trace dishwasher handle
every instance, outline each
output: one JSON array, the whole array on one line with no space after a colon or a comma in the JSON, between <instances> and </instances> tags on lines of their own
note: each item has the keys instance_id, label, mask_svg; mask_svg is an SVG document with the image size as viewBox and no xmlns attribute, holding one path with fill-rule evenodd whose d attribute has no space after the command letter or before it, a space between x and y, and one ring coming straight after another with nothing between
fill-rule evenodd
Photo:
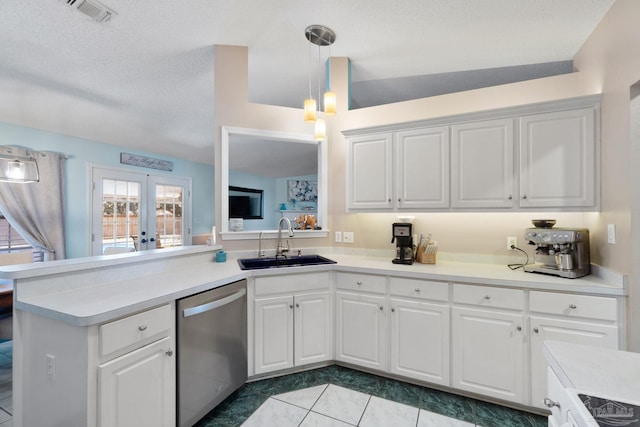
<instances>
[{"instance_id":1,"label":"dishwasher handle","mask_svg":"<svg viewBox=\"0 0 640 427\"><path fill-rule=\"evenodd\" d=\"M245 296L246 294L246 289L241 289L235 293L221 299L212 301L208 303L193 307L189 308L183 310L183 316L185 318L207 312L231 303Z\"/></svg>"}]
</instances>

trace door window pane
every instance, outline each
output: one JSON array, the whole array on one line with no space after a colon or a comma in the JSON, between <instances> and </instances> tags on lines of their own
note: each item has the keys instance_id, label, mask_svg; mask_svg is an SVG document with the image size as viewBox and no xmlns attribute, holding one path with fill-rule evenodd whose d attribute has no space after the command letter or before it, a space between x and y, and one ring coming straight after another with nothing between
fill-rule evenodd
<instances>
[{"instance_id":1,"label":"door window pane","mask_svg":"<svg viewBox=\"0 0 640 427\"><path fill-rule=\"evenodd\" d=\"M184 244L182 239L184 222L183 221L183 194L184 188L181 186L176 186L160 184L156 184L155 190L156 194L156 239L158 243L157 247L170 247L181 246Z\"/></svg>"},{"instance_id":2,"label":"door window pane","mask_svg":"<svg viewBox=\"0 0 640 427\"><path fill-rule=\"evenodd\" d=\"M139 208L141 184L138 182L107 179L102 179L102 186L103 191L102 198L102 248L110 247L129 248L134 248L134 240L137 239L140 223Z\"/></svg>"}]
</instances>

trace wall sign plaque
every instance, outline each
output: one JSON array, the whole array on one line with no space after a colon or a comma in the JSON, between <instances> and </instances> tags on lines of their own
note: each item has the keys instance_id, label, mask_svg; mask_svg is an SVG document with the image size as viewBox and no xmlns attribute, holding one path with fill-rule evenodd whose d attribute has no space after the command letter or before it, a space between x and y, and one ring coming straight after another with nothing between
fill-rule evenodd
<instances>
[{"instance_id":1,"label":"wall sign plaque","mask_svg":"<svg viewBox=\"0 0 640 427\"><path fill-rule=\"evenodd\" d=\"M173 162L144 156L127 153L122 152L120 156L120 163L122 164L155 169L159 170L168 171L173 171Z\"/></svg>"}]
</instances>

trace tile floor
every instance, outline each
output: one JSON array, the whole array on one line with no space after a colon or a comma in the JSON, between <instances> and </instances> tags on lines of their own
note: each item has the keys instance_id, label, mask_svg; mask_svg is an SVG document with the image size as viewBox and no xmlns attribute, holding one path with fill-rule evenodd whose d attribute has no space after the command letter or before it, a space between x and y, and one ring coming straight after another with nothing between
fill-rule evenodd
<instances>
[{"instance_id":1,"label":"tile floor","mask_svg":"<svg viewBox=\"0 0 640 427\"><path fill-rule=\"evenodd\" d=\"M197 427L276 426L373 426L454 427L471 426L494 427L547 427L547 419L543 417L480 401L361 372L338 366L331 366L285 376L247 383L223 402L198 423Z\"/></svg>"},{"instance_id":2,"label":"tile floor","mask_svg":"<svg viewBox=\"0 0 640 427\"><path fill-rule=\"evenodd\" d=\"M12 401L12 354L13 344L10 340L8 341L0 342L0 427L13 427L12 414L13 410Z\"/></svg>"}]
</instances>

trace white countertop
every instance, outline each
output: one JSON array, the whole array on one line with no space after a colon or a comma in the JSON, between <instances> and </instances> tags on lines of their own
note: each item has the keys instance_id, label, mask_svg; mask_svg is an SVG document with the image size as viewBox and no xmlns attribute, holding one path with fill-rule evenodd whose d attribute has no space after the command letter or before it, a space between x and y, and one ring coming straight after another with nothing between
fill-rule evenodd
<instances>
[{"instance_id":1,"label":"white countertop","mask_svg":"<svg viewBox=\"0 0 640 427\"><path fill-rule=\"evenodd\" d=\"M546 341L544 345L545 358L564 387L576 393L581 393L640 406L640 353L636 353L583 345L552 341Z\"/></svg>"},{"instance_id":2,"label":"white countertop","mask_svg":"<svg viewBox=\"0 0 640 427\"><path fill-rule=\"evenodd\" d=\"M444 261L433 264L396 265L387 257L351 255L323 252L324 256L337 261L337 264L257 270L241 270L231 253L225 263L214 263L214 254L220 247L199 246L170 250L164 249L138 253L65 260L38 264L18 266L0 270L0 279L14 280L16 288L15 308L36 313L80 326L97 324L252 276L276 275L328 270L399 276L420 279L515 287L531 289L586 293L602 295L622 296L627 294L627 287L620 281L603 279L593 275L578 279L568 279L510 269L505 265ZM125 268L134 274L110 276L109 280L92 280L92 276L74 282L73 278L81 274L99 274L107 269ZM184 256L197 257L198 262L190 262L185 258L185 268L174 267L159 272L158 263L181 261ZM131 270L146 263L157 266L148 271Z\"/></svg>"}]
</instances>

